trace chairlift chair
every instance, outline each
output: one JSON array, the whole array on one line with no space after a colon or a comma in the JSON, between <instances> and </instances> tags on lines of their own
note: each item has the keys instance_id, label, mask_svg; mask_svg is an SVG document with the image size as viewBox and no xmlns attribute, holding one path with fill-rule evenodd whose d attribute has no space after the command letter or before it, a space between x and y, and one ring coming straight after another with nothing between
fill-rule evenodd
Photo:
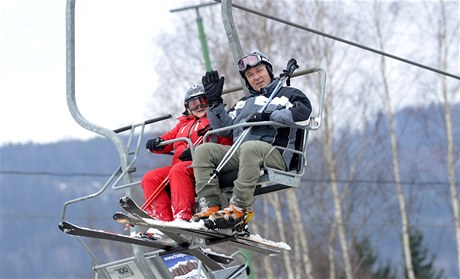
<instances>
[{"instance_id":1,"label":"chairlift chair","mask_svg":"<svg viewBox=\"0 0 460 279\"><path fill-rule=\"evenodd\" d=\"M75 0L67 0L66 7L66 87L67 103L71 114L75 121L84 128L111 140L117 149L121 165L114 172L105 184L95 193L67 201L63 206L61 220L66 222L66 213L68 206L90 199L98 197L111 185L113 190L123 189L128 197L131 193L131 187L139 185L139 182L133 182L131 174L136 170L135 165L145 125L171 117L170 115L165 116L115 130L111 130L97 125L85 119L81 114L77 106L75 98ZM317 130L320 126L326 81L326 72L321 68L318 67L304 71L308 74L315 72L321 72L320 101L318 115L310 117L310 122L308 126L299 128L296 139L296 145L295 150L290 150L295 154L287 171L269 168L264 165L262 174L257 185L255 195L259 195L288 188L294 188L299 187L301 178L305 171L307 164L307 143L309 130ZM137 245L132 245L133 257L105 264L101 264L91 248L86 245L80 237L76 237L78 241L90 256L95 266L96 278L131 278L141 276L145 278L171 278L170 274L164 263L156 253L145 254L142 248ZM211 278L247 278L246 269L248 260L244 258L242 266L225 267L218 263L208 261L197 248L201 247L202 243L197 243L189 250L204 259L203 264L203 271ZM241 57L242 51L233 21L231 9L232 5L231 0L222 0L222 18L234 59ZM225 190L231 187L236 176L228 173L219 177L222 186ZM131 150L131 145L134 135L134 131L138 126L142 130L134 145L135 152ZM117 134L127 130L131 131L127 145ZM253 125L281 125L278 123L268 121L250 124ZM126 270L136 270L136 274L130 275ZM204 136L208 136L218 131L215 130ZM119 269L124 273L112 272ZM272 152L281 147L273 147ZM136 229L131 229L131 233L135 233Z\"/></svg>"}]
</instances>

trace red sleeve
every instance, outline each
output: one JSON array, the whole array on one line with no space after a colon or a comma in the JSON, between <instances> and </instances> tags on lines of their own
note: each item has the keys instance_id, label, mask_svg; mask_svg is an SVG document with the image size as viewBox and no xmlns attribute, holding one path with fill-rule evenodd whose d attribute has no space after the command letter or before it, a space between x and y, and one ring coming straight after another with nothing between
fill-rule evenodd
<instances>
[{"instance_id":1,"label":"red sleeve","mask_svg":"<svg viewBox=\"0 0 460 279\"><path fill-rule=\"evenodd\" d=\"M219 136L217 138L217 143L224 145L226 145L231 146L233 142L232 138L227 137L223 137Z\"/></svg>"},{"instance_id":2,"label":"red sleeve","mask_svg":"<svg viewBox=\"0 0 460 279\"><path fill-rule=\"evenodd\" d=\"M183 116L179 118L179 123L177 123L175 127L169 131L160 136L162 139L166 141L167 140L175 139L181 126L181 124L184 120ZM173 151L173 144L168 144L160 151L153 151L153 153L161 154L166 153Z\"/></svg>"}]
</instances>

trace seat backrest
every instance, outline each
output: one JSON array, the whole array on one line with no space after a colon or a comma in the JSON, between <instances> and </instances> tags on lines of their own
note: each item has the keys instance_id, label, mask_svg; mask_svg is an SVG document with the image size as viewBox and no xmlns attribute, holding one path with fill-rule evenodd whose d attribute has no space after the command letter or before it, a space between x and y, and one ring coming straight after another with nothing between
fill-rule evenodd
<instances>
[{"instance_id":1,"label":"seat backrest","mask_svg":"<svg viewBox=\"0 0 460 279\"><path fill-rule=\"evenodd\" d=\"M300 154L296 153L294 153L289 166L289 170L291 171L295 170L296 172L300 172L303 165L303 158ZM304 141L304 137L306 133L306 129L297 129L296 136L295 144L295 148L297 151L304 152L305 146L303 145Z\"/></svg>"}]
</instances>

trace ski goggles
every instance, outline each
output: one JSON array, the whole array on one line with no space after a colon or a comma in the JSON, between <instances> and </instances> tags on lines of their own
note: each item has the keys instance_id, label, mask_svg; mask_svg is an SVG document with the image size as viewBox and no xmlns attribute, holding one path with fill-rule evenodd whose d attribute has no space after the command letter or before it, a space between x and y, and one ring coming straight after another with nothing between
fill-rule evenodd
<instances>
[{"instance_id":1,"label":"ski goggles","mask_svg":"<svg viewBox=\"0 0 460 279\"><path fill-rule=\"evenodd\" d=\"M267 61L261 55L255 54L250 54L241 58L238 62L238 69L240 72L244 72L248 67L251 67L256 65L262 62L263 61Z\"/></svg>"},{"instance_id":2,"label":"ski goggles","mask_svg":"<svg viewBox=\"0 0 460 279\"><path fill-rule=\"evenodd\" d=\"M207 99L204 97L195 97L197 98L193 98L188 101L187 100L186 107L191 111L193 111L203 107L207 107Z\"/></svg>"}]
</instances>

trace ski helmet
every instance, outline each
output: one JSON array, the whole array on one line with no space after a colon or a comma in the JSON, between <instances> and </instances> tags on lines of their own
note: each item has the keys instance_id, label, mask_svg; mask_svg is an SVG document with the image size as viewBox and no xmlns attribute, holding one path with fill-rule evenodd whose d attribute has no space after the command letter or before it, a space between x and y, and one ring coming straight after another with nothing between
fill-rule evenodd
<instances>
[{"instance_id":1,"label":"ski helmet","mask_svg":"<svg viewBox=\"0 0 460 279\"><path fill-rule=\"evenodd\" d=\"M186 111L186 112L190 112L189 105L189 101L196 98L206 100L206 98L203 85L199 84L193 84L186 92L184 99L184 104Z\"/></svg>"},{"instance_id":2,"label":"ski helmet","mask_svg":"<svg viewBox=\"0 0 460 279\"><path fill-rule=\"evenodd\" d=\"M265 64L270 77L273 81L274 77L273 72L273 67L271 63L269 58L263 53L259 51L252 51L241 58L238 62L237 66L241 76L245 81L248 86L248 82L244 74L249 67L257 66L260 62L261 63Z\"/></svg>"}]
</instances>

